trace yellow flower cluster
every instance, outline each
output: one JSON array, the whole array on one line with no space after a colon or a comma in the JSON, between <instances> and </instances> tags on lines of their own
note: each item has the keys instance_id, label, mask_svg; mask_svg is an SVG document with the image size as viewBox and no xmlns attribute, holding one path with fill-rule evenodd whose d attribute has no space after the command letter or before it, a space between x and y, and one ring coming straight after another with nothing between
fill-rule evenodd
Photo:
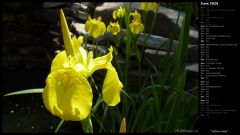
<instances>
[{"instance_id":1,"label":"yellow flower cluster","mask_svg":"<svg viewBox=\"0 0 240 135\"><path fill-rule=\"evenodd\" d=\"M133 19L131 23L130 24L130 28L132 33L137 34L141 33L142 31L143 33L144 27L144 26L141 22L141 16L135 9L135 12L129 14L134 17L133 18Z\"/></svg>"},{"instance_id":2,"label":"yellow flower cluster","mask_svg":"<svg viewBox=\"0 0 240 135\"><path fill-rule=\"evenodd\" d=\"M119 9L113 11L113 17L116 21L117 18L123 18L125 14L125 8L120 7Z\"/></svg>"}]
</instances>

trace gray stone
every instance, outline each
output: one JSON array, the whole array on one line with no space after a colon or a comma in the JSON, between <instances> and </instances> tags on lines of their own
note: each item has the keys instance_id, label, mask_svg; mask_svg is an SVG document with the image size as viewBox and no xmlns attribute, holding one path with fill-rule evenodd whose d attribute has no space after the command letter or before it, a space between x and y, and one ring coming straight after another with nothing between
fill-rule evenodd
<instances>
[{"instance_id":1,"label":"gray stone","mask_svg":"<svg viewBox=\"0 0 240 135\"><path fill-rule=\"evenodd\" d=\"M161 51L150 49L146 49L145 52L143 62L144 65L147 65L148 61L147 62L146 58L151 61L151 63L158 67L162 67L165 59L166 59L167 53L166 51ZM170 55L172 56L176 53L171 52Z\"/></svg>"},{"instance_id":2,"label":"gray stone","mask_svg":"<svg viewBox=\"0 0 240 135\"><path fill-rule=\"evenodd\" d=\"M43 4L43 8L51 8L64 7L69 6L72 4L69 2L44 2Z\"/></svg>"},{"instance_id":3,"label":"gray stone","mask_svg":"<svg viewBox=\"0 0 240 135\"><path fill-rule=\"evenodd\" d=\"M189 63L198 62L199 60L199 46L193 45L189 45L187 55L187 62Z\"/></svg>"},{"instance_id":4,"label":"gray stone","mask_svg":"<svg viewBox=\"0 0 240 135\"><path fill-rule=\"evenodd\" d=\"M190 63L186 65L186 69L193 72L198 72L199 70L198 66L199 67L198 63Z\"/></svg>"},{"instance_id":5,"label":"gray stone","mask_svg":"<svg viewBox=\"0 0 240 135\"><path fill-rule=\"evenodd\" d=\"M83 11L79 9L69 8L63 8L63 11L66 17L70 17L76 19L74 20L79 20L76 22L82 21L86 21L90 15L88 12L89 11Z\"/></svg>"},{"instance_id":6,"label":"gray stone","mask_svg":"<svg viewBox=\"0 0 240 135\"><path fill-rule=\"evenodd\" d=\"M81 23L77 23L75 22L70 25L70 30L74 31L77 35L89 35L85 30L85 24Z\"/></svg>"},{"instance_id":7,"label":"gray stone","mask_svg":"<svg viewBox=\"0 0 240 135\"><path fill-rule=\"evenodd\" d=\"M81 3L73 3L71 8L74 9L78 9L86 11L88 10L88 7L85 5Z\"/></svg>"},{"instance_id":8,"label":"gray stone","mask_svg":"<svg viewBox=\"0 0 240 135\"><path fill-rule=\"evenodd\" d=\"M88 44L87 43L87 47L90 52L90 50L93 51L94 49L98 49L98 51L102 54L100 55L104 55L108 53L108 47L106 46L98 46L98 48L96 48L96 45Z\"/></svg>"},{"instance_id":9,"label":"gray stone","mask_svg":"<svg viewBox=\"0 0 240 135\"><path fill-rule=\"evenodd\" d=\"M90 15L91 17L92 12L90 8L88 6L81 3L73 3L72 5L72 9L74 9L75 13L75 17L82 20L86 21L87 20Z\"/></svg>"},{"instance_id":10,"label":"gray stone","mask_svg":"<svg viewBox=\"0 0 240 135\"><path fill-rule=\"evenodd\" d=\"M113 21L114 20L112 14L114 10L119 8L120 6L124 7L124 3L122 2L105 2L100 6L98 6L95 8L94 17L98 17L100 16L102 17L102 21L107 25L111 22L109 21Z\"/></svg>"}]
</instances>

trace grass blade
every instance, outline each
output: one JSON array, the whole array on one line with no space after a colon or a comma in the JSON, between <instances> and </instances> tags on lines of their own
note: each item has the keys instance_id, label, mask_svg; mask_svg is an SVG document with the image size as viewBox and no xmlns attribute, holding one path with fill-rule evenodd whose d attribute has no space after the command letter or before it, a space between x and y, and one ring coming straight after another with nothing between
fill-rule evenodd
<instances>
[{"instance_id":1,"label":"grass blade","mask_svg":"<svg viewBox=\"0 0 240 135\"><path fill-rule=\"evenodd\" d=\"M55 133L57 133L63 124L64 122L64 120L61 120L57 127L55 131Z\"/></svg>"},{"instance_id":2,"label":"grass blade","mask_svg":"<svg viewBox=\"0 0 240 135\"><path fill-rule=\"evenodd\" d=\"M4 96L11 96L15 95L28 94L41 93L43 92L43 88L35 88L37 89L32 89L22 90L10 93L5 94Z\"/></svg>"}]
</instances>

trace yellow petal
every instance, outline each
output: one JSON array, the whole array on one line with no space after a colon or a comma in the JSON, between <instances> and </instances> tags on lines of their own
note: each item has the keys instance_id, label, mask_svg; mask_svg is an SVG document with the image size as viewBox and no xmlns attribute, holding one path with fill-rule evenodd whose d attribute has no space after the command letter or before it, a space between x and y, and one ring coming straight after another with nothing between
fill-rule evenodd
<instances>
[{"instance_id":1,"label":"yellow petal","mask_svg":"<svg viewBox=\"0 0 240 135\"><path fill-rule=\"evenodd\" d=\"M113 13L113 17L115 21L117 18L117 10L114 10Z\"/></svg>"},{"instance_id":2,"label":"yellow petal","mask_svg":"<svg viewBox=\"0 0 240 135\"><path fill-rule=\"evenodd\" d=\"M157 2L153 2L152 5L153 10L154 9L158 8L158 6L159 6Z\"/></svg>"},{"instance_id":3,"label":"yellow petal","mask_svg":"<svg viewBox=\"0 0 240 135\"><path fill-rule=\"evenodd\" d=\"M137 21L133 21L130 25L130 28L131 32L135 34L140 34L138 33L143 32L144 28L144 26L141 22Z\"/></svg>"},{"instance_id":4,"label":"yellow petal","mask_svg":"<svg viewBox=\"0 0 240 135\"><path fill-rule=\"evenodd\" d=\"M69 59L68 59L65 51L62 51L58 53L55 57L52 62L51 68L51 72L61 69L65 68L69 68L70 66Z\"/></svg>"},{"instance_id":5,"label":"yellow petal","mask_svg":"<svg viewBox=\"0 0 240 135\"><path fill-rule=\"evenodd\" d=\"M77 60L77 62L82 64L85 65L87 64L87 54L86 50L82 47L80 46L82 46L83 38L82 36L79 36L77 40L76 36L73 36L72 41L74 46L73 47L74 52L75 56L75 57Z\"/></svg>"},{"instance_id":6,"label":"yellow petal","mask_svg":"<svg viewBox=\"0 0 240 135\"><path fill-rule=\"evenodd\" d=\"M85 24L85 31L89 33L90 29L90 21L88 19Z\"/></svg>"},{"instance_id":7,"label":"yellow petal","mask_svg":"<svg viewBox=\"0 0 240 135\"><path fill-rule=\"evenodd\" d=\"M46 80L46 86L44 90L42 95L43 97L43 101L46 107L52 114L60 117L61 119L66 120L78 121L83 119L87 117L89 114L91 110L93 97L91 88L86 78L74 70L70 68L66 69L62 69L51 72L48 76Z\"/></svg>"},{"instance_id":8,"label":"yellow petal","mask_svg":"<svg viewBox=\"0 0 240 135\"><path fill-rule=\"evenodd\" d=\"M144 30L144 26L141 22L140 24L140 32L143 32Z\"/></svg>"},{"instance_id":9,"label":"yellow petal","mask_svg":"<svg viewBox=\"0 0 240 135\"><path fill-rule=\"evenodd\" d=\"M119 133L126 133L126 123L125 118L123 118L121 123Z\"/></svg>"},{"instance_id":10,"label":"yellow petal","mask_svg":"<svg viewBox=\"0 0 240 135\"><path fill-rule=\"evenodd\" d=\"M70 34L66 20L63 12L61 8L60 13L60 19L62 32L64 44L67 55L67 56L71 55L74 56L73 47L73 45Z\"/></svg>"},{"instance_id":11,"label":"yellow petal","mask_svg":"<svg viewBox=\"0 0 240 135\"><path fill-rule=\"evenodd\" d=\"M137 22L135 21L140 22L141 22L141 15L137 12L139 11L135 10L136 11L129 14L133 16L133 21Z\"/></svg>"},{"instance_id":12,"label":"yellow petal","mask_svg":"<svg viewBox=\"0 0 240 135\"><path fill-rule=\"evenodd\" d=\"M118 23L119 22L113 23L111 21L107 28L107 31L112 33L113 35L117 35L120 31L120 27Z\"/></svg>"},{"instance_id":13,"label":"yellow petal","mask_svg":"<svg viewBox=\"0 0 240 135\"><path fill-rule=\"evenodd\" d=\"M150 6L150 2L141 2L141 7L144 11L148 11Z\"/></svg>"},{"instance_id":14,"label":"yellow petal","mask_svg":"<svg viewBox=\"0 0 240 135\"><path fill-rule=\"evenodd\" d=\"M118 104L120 101L120 93L123 86L121 82L118 77L118 75L115 69L111 64L112 63L108 63L107 69L107 73L106 76L104 80L102 92L103 98L106 103L110 106L114 106Z\"/></svg>"},{"instance_id":15,"label":"yellow petal","mask_svg":"<svg viewBox=\"0 0 240 135\"><path fill-rule=\"evenodd\" d=\"M99 22L100 35L104 35L104 34L106 31L106 26L103 22Z\"/></svg>"},{"instance_id":16,"label":"yellow petal","mask_svg":"<svg viewBox=\"0 0 240 135\"><path fill-rule=\"evenodd\" d=\"M95 58L96 59L93 59L93 55L92 51L89 52L88 57L88 69L89 71L88 76L89 76L95 71L100 69L107 68L108 63L112 61L112 56L113 58L112 54L113 48L111 47L110 46L109 53L103 56Z\"/></svg>"}]
</instances>

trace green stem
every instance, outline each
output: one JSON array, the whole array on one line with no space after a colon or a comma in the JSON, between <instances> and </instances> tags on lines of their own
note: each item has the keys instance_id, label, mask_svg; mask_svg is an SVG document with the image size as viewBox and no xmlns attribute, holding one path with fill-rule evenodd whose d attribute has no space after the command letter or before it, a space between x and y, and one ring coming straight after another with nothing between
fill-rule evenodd
<instances>
[{"instance_id":1,"label":"green stem","mask_svg":"<svg viewBox=\"0 0 240 135\"><path fill-rule=\"evenodd\" d=\"M88 51L87 42L87 37L88 39L87 35L84 35L84 42L86 50Z\"/></svg>"},{"instance_id":2,"label":"green stem","mask_svg":"<svg viewBox=\"0 0 240 135\"><path fill-rule=\"evenodd\" d=\"M144 22L144 26L146 26L147 17L148 15L148 11L144 11L144 15L143 18ZM144 33L146 33L146 30L145 32L146 29L144 29Z\"/></svg>"},{"instance_id":3,"label":"green stem","mask_svg":"<svg viewBox=\"0 0 240 135\"><path fill-rule=\"evenodd\" d=\"M114 61L116 63L117 67L117 71L120 71L118 72L120 75L120 80L123 80L123 76L121 71L122 71L120 64L118 62L118 50L120 38L119 40L119 37L117 42L116 39L117 41L116 37L115 39L116 47L113 47Z\"/></svg>"},{"instance_id":4,"label":"green stem","mask_svg":"<svg viewBox=\"0 0 240 135\"><path fill-rule=\"evenodd\" d=\"M94 85L96 90L97 90L97 91L100 98L101 95L100 91L96 83L95 82L93 77L91 76L89 76L91 80Z\"/></svg>"},{"instance_id":5,"label":"green stem","mask_svg":"<svg viewBox=\"0 0 240 135\"><path fill-rule=\"evenodd\" d=\"M90 114L89 116L81 121L82 127L85 133L93 133L93 128L91 119Z\"/></svg>"},{"instance_id":6,"label":"green stem","mask_svg":"<svg viewBox=\"0 0 240 135\"><path fill-rule=\"evenodd\" d=\"M149 35L151 34L154 27L155 27L157 15L158 13L158 8L159 10L158 6L155 10L155 12L152 23L150 30Z\"/></svg>"}]
</instances>

